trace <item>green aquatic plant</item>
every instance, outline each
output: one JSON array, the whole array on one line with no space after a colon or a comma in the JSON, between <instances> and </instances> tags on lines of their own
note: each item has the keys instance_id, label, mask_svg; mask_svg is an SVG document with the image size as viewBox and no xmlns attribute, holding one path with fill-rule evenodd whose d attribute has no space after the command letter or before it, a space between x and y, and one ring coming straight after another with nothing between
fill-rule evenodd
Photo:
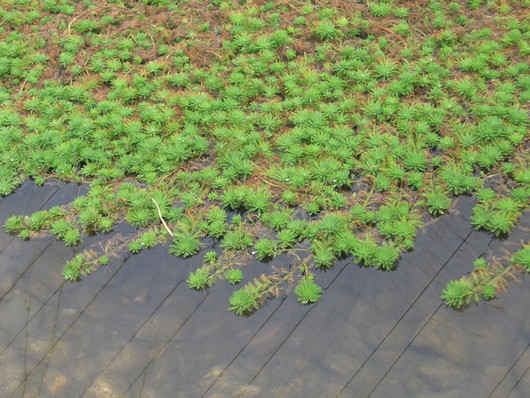
<instances>
[{"instance_id":1,"label":"green aquatic plant","mask_svg":"<svg viewBox=\"0 0 530 398\"><path fill-rule=\"evenodd\" d=\"M321 287L317 285L314 281L314 275L310 275L308 276L304 276L298 283L293 292L297 295L297 301L301 304L307 305L308 304L314 303L319 301L322 295L322 291Z\"/></svg>"},{"instance_id":2,"label":"green aquatic plant","mask_svg":"<svg viewBox=\"0 0 530 398\"><path fill-rule=\"evenodd\" d=\"M9 233L14 234L12 233L17 233L24 229L23 217L21 216L13 215L7 219L3 226Z\"/></svg>"},{"instance_id":3,"label":"green aquatic plant","mask_svg":"<svg viewBox=\"0 0 530 398\"><path fill-rule=\"evenodd\" d=\"M397 68L395 64L392 62L387 62L389 61L385 62L382 62L378 64L374 67L374 74L378 77L383 80L388 80L397 72Z\"/></svg>"},{"instance_id":4,"label":"green aquatic plant","mask_svg":"<svg viewBox=\"0 0 530 398\"><path fill-rule=\"evenodd\" d=\"M473 208L473 212L471 220L472 225L478 229L486 229L498 236L504 235L508 234L515 225L521 214L521 210L525 202L516 201L508 197L497 197L492 189L480 191L478 196L480 200L479 204Z\"/></svg>"},{"instance_id":5,"label":"green aquatic plant","mask_svg":"<svg viewBox=\"0 0 530 398\"><path fill-rule=\"evenodd\" d=\"M436 187L431 191L426 193L425 196L426 200L425 203L428 210L431 215L437 216L443 214L448 210L451 205L452 200L445 194L441 188Z\"/></svg>"},{"instance_id":6,"label":"green aquatic plant","mask_svg":"<svg viewBox=\"0 0 530 398\"><path fill-rule=\"evenodd\" d=\"M66 263L63 269L62 275L65 280L72 281L77 281L82 274L82 270L85 264L83 255L78 255Z\"/></svg>"},{"instance_id":7,"label":"green aquatic plant","mask_svg":"<svg viewBox=\"0 0 530 398\"><path fill-rule=\"evenodd\" d=\"M234 230L226 233L221 243L221 247L225 248L227 250L232 250L236 251L239 250L243 250L247 248L252 244L253 240L251 236L243 231L239 230Z\"/></svg>"},{"instance_id":8,"label":"green aquatic plant","mask_svg":"<svg viewBox=\"0 0 530 398\"><path fill-rule=\"evenodd\" d=\"M510 215L497 212L493 212L490 216L490 218L487 224L487 228L497 236L503 235L508 233L515 224L513 219Z\"/></svg>"},{"instance_id":9,"label":"green aquatic plant","mask_svg":"<svg viewBox=\"0 0 530 398\"><path fill-rule=\"evenodd\" d=\"M510 194L512 199L518 203L519 205L523 206L529 202L530 198L530 189L522 187L517 187L513 189L512 189Z\"/></svg>"},{"instance_id":10,"label":"green aquatic plant","mask_svg":"<svg viewBox=\"0 0 530 398\"><path fill-rule=\"evenodd\" d=\"M319 204L315 202L312 202L307 204L305 209L309 215L315 215L319 213L321 209Z\"/></svg>"},{"instance_id":11,"label":"green aquatic plant","mask_svg":"<svg viewBox=\"0 0 530 398\"><path fill-rule=\"evenodd\" d=\"M530 246L526 244L526 246L511 256L511 260L515 265L523 267L527 272L530 272Z\"/></svg>"},{"instance_id":12,"label":"green aquatic plant","mask_svg":"<svg viewBox=\"0 0 530 398\"><path fill-rule=\"evenodd\" d=\"M141 242L137 240L133 240L135 241L130 242L128 246L128 249L131 253L136 254L137 254L142 251L144 247L143 246Z\"/></svg>"},{"instance_id":13,"label":"green aquatic plant","mask_svg":"<svg viewBox=\"0 0 530 398\"><path fill-rule=\"evenodd\" d=\"M105 255L99 256L95 251L88 249L83 253L77 255L65 264L61 273L64 279L70 281L79 281L81 277L89 275L91 272L99 266L106 266L109 262L109 257Z\"/></svg>"},{"instance_id":14,"label":"green aquatic plant","mask_svg":"<svg viewBox=\"0 0 530 398\"><path fill-rule=\"evenodd\" d=\"M295 205L299 202L295 193L289 190L282 192L282 201L288 205Z\"/></svg>"},{"instance_id":15,"label":"green aquatic plant","mask_svg":"<svg viewBox=\"0 0 530 398\"><path fill-rule=\"evenodd\" d=\"M197 271L193 272L190 273L186 281L187 285L191 288L196 290L200 290L208 287L209 286L208 279L208 274L206 270L202 269L198 269Z\"/></svg>"},{"instance_id":16,"label":"green aquatic plant","mask_svg":"<svg viewBox=\"0 0 530 398\"><path fill-rule=\"evenodd\" d=\"M471 281L467 279L463 279L465 280L451 281L446 285L440 298L445 300L447 306L453 307L459 309L468 304L471 300L471 294L473 287L473 285Z\"/></svg>"},{"instance_id":17,"label":"green aquatic plant","mask_svg":"<svg viewBox=\"0 0 530 398\"><path fill-rule=\"evenodd\" d=\"M176 256L186 258L198 253L200 249L200 242L193 234L186 232L182 232L175 237L172 241L172 243L170 246L170 252Z\"/></svg>"},{"instance_id":18,"label":"green aquatic plant","mask_svg":"<svg viewBox=\"0 0 530 398\"><path fill-rule=\"evenodd\" d=\"M315 33L320 39L325 40L331 40L339 36L340 32L336 27L334 23L330 21L323 21L318 23L315 27Z\"/></svg>"},{"instance_id":19,"label":"green aquatic plant","mask_svg":"<svg viewBox=\"0 0 530 398\"><path fill-rule=\"evenodd\" d=\"M394 267L399 257L400 253L397 247L390 243L384 242L382 245L377 247L374 251L373 258L373 262L374 268L381 268L385 270L389 270Z\"/></svg>"},{"instance_id":20,"label":"green aquatic plant","mask_svg":"<svg viewBox=\"0 0 530 398\"><path fill-rule=\"evenodd\" d=\"M408 170L425 171L427 167L427 161L425 155L422 151L416 150L412 150L409 152L407 152L403 161L406 169Z\"/></svg>"},{"instance_id":21,"label":"green aquatic plant","mask_svg":"<svg viewBox=\"0 0 530 398\"><path fill-rule=\"evenodd\" d=\"M252 312L256 310L259 305L256 299L253 294L253 290L248 289L234 291L229 300L230 305L229 310L234 311L236 315L244 315Z\"/></svg>"},{"instance_id":22,"label":"green aquatic plant","mask_svg":"<svg viewBox=\"0 0 530 398\"><path fill-rule=\"evenodd\" d=\"M368 2L367 4L370 10L374 16L379 17L385 17L388 15L392 12L392 6L388 3L384 1L378 3L374 2Z\"/></svg>"},{"instance_id":23,"label":"green aquatic plant","mask_svg":"<svg viewBox=\"0 0 530 398\"><path fill-rule=\"evenodd\" d=\"M445 183L449 191L456 195L460 195L466 193L471 192L477 188L478 184L478 180L474 176L470 175L459 169L455 167L448 167L443 169L440 173L441 177Z\"/></svg>"},{"instance_id":24,"label":"green aquatic plant","mask_svg":"<svg viewBox=\"0 0 530 398\"><path fill-rule=\"evenodd\" d=\"M353 254L356 258L358 263L361 264L361 263L367 266L372 266L374 258L378 247L376 243L372 237L368 236L363 239L357 241L353 247Z\"/></svg>"},{"instance_id":25,"label":"green aquatic plant","mask_svg":"<svg viewBox=\"0 0 530 398\"><path fill-rule=\"evenodd\" d=\"M208 224L206 228L206 231L208 235L214 238L220 239L224 236L228 229L227 224L223 221L213 221Z\"/></svg>"},{"instance_id":26,"label":"green aquatic plant","mask_svg":"<svg viewBox=\"0 0 530 398\"><path fill-rule=\"evenodd\" d=\"M251 211L257 212L258 214L266 212L271 206L271 195L270 191L266 188L261 188L250 192L245 202L247 209Z\"/></svg>"},{"instance_id":27,"label":"green aquatic plant","mask_svg":"<svg viewBox=\"0 0 530 398\"><path fill-rule=\"evenodd\" d=\"M279 211L266 213L261 216L261 220L269 227L274 230L280 231L285 228L288 224L290 220L291 216L291 211L285 210L283 211Z\"/></svg>"},{"instance_id":28,"label":"green aquatic plant","mask_svg":"<svg viewBox=\"0 0 530 398\"><path fill-rule=\"evenodd\" d=\"M496 259L492 262L488 262L483 258L479 258L472 263L474 267L469 276L465 276L457 280L449 282L446 286L441 297L445 301L448 306L459 309L467 305L472 301L489 300L495 298L498 291L504 289L509 279L515 279L515 272L518 266L525 270L529 269L523 263L519 262L518 255L525 256L525 251L528 247L526 246L510 257L506 256L500 259Z\"/></svg>"},{"instance_id":29,"label":"green aquatic plant","mask_svg":"<svg viewBox=\"0 0 530 398\"><path fill-rule=\"evenodd\" d=\"M346 223L346 219L340 215L335 213L328 213L322 217L317 226L318 231L322 233L324 237L330 237L338 234L344 228Z\"/></svg>"},{"instance_id":30,"label":"green aquatic plant","mask_svg":"<svg viewBox=\"0 0 530 398\"><path fill-rule=\"evenodd\" d=\"M68 228L62 236L61 238L65 243L66 246L73 246L78 245L81 241L81 237L80 233L77 229L73 228Z\"/></svg>"},{"instance_id":31,"label":"green aquatic plant","mask_svg":"<svg viewBox=\"0 0 530 398\"><path fill-rule=\"evenodd\" d=\"M226 271L224 276L228 282L228 283L232 285L239 284L243 279L243 274L241 270L236 268L231 268Z\"/></svg>"},{"instance_id":32,"label":"green aquatic plant","mask_svg":"<svg viewBox=\"0 0 530 398\"><path fill-rule=\"evenodd\" d=\"M333 266L336 256L332 247L325 242L315 241L311 247L313 251L313 260L316 267L323 268L329 268Z\"/></svg>"},{"instance_id":33,"label":"green aquatic plant","mask_svg":"<svg viewBox=\"0 0 530 398\"><path fill-rule=\"evenodd\" d=\"M266 238L262 238L256 242L254 247L256 258L259 260L264 260L275 256L278 252L278 246L277 242Z\"/></svg>"},{"instance_id":34,"label":"green aquatic plant","mask_svg":"<svg viewBox=\"0 0 530 398\"><path fill-rule=\"evenodd\" d=\"M530 98L528 24L520 12L524 0L496 6L481 0L446 3L432 0L426 7L406 8L392 1L374 1L339 10L330 4L234 4L216 1L204 8L199 22L189 18L191 3L149 0L126 5L131 20L124 23L122 2L111 1L102 17L70 2L49 0L36 12L26 0L0 5L0 157L0 196L10 195L27 178L44 185L52 179L84 184L89 192L61 206L7 219L4 227L25 240L48 232L67 245L81 244L86 236L105 234L106 243L85 250L63 269L65 279L78 280L127 250L134 254L165 243L174 255L188 259L206 248L204 264L188 276L189 287L202 290L225 278L231 284L242 280L242 266L260 267L251 260L275 258L270 273L247 283L231 299L231 309L243 316L295 283L320 294L312 278L315 270L331 268L338 257L354 257L358 263L385 270L396 268L401 252L411 249L424 212L436 216L446 214L457 195L477 195L470 223L499 237L508 235L528 206L530 177L528 163L528 104ZM446 295L457 308L477 299L491 299L504 287L496 277L526 270L523 254L513 254L515 261L505 267L493 262L473 269L468 281L449 287ZM155 21L145 30L146 16L163 9L168 21L182 21L181 31L170 33L172 26ZM64 35L43 35L43 28L57 27ZM122 223L129 224L129 235L121 237ZM295 264L281 263L289 257Z\"/></svg>"},{"instance_id":35,"label":"green aquatic plant","mask_svg":"<svg viewBox=\"0 0 530 398\"><path fill-rule=\"evenodd\" d=\"M152 228L147 230L140 234L138 238L137 237L137 242L144 248L148 249L154 247L160 243L165 242L167 235L166 230L158 228Z\"/></svg>"},{"instance_id":36,"label":"green aquatic plant","mask_svg":"<svg viewBox=\"0 0 530 398\"><path fill-rule=\"evenodd\" d=\"M298 271L297 267L289 271L285 270L277 271L269 275L262 274L251 282L246 284L241 288L233 292L229 300L230 305L229 310L233 311L238 315L249 315L256 311L264 301L269 298L277 296L280 292L280 288L283 284L292 283L293 275Z\"/></svg>"}]
</instances>

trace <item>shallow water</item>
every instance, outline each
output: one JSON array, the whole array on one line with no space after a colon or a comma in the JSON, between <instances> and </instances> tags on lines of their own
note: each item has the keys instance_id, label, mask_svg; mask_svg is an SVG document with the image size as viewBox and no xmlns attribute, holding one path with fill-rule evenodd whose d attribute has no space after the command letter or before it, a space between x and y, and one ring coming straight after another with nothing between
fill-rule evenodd
<instances>
[{"instance_id":1,"label":"shallow water","mask_svg":"<svg viewBox=\"0 0 530 398\"><path fill-rule=\"evenodd\" d=\"M404 255L396 272L383 272L341 261L329 272L316 277L326 291L319 304L300 307L292 296L275 298L250 318L237 317L226 310L232 289L224 281L205 292L191 291L184 281L198 260L176 259L162 246L102 267L79 283L63 283L60 274L63 264L82 248L66 248L51 238L39 238L26 243L0 230L0 396L7 397L366 397L530 397L530 289L530 277L509 284L510 289L491 302L474 305L461 312L447 309L438 298L446 282L470 271L472 260L491 249L501 253L508 243L492 240L490 235L472 231L468 221L472 200L464 197L452 212L419 233L414 251ZM74 184L37 187L28 182L13 195L0 201L0 223L11 214L28 214L44 206L65 203L85 189ZM520 228L509 240L518 243L528 232ZM256 264L245 275L258 275L264 265ZM530 226L528 212L522 224Z\"/></svg>"}]
</instances>

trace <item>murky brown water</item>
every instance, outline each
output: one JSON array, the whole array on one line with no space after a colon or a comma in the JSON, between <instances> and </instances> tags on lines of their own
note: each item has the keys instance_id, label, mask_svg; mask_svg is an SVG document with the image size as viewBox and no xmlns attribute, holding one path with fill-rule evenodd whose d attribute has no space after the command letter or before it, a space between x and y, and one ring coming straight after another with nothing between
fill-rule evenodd
<instances>
[{"instance_id":1,"label":"murky brown water","mask_svg":"<svg viewBox=\"0 0 530 398\"><path fill-rule=\"evenodd\" d=\"M157 248L102 267L80 283L63 283L60 274L64 262L81 249L64 248L63 244L47 237L26 242L0 232L0 397L337 397L530 397L530 278L525 277L496 299L458 312L445 308L438 298L445 283L469 270L473 260L488 249L500 250L506 242L492 241L489 235L471 230L468 220L472 200L463 198L458 209L419 234L414 252L405 254L396 272L384 272L355 266L348 261L341 262L330 272L318 275L319 283L327 289L320 304L300 307L292 296L273 300L250 318L237 317L226 310L232 288L221 282L207 292L191 291L184 282L189 272L197 266L193 260L179 260L167 253L167 248ZM66 202L84 189L74 185L37 187L27 182L17 193L0 201L0 223L11 214L28 214L42 207ZM520 241L528 232L519 229L510 239ZM259 263L251 273L259 274Z\"/></svg>"}]
</instances>

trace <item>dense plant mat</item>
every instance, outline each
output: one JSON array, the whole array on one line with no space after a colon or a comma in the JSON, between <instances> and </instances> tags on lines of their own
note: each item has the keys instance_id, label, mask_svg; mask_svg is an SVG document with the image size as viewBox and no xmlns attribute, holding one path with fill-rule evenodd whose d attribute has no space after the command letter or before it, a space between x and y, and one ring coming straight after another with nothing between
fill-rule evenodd
<instances>
[{"instance_id":1,"label":"dense plant mat","mask_svg":"<svg viewBox=\"0 0 530 398\"><path fill-rule=\"evenodd\" d=\"M509 234L530 201L530 164L528 137L530 90L529 0L513 1L279 1L159 0L129 1L5 0L0 7L0 194L9 195L26 178L40 184L49 178L90 183L88 193L63 206L25 216L11 216L4 228L25 239L46 230L68 245L77 245L88 234L109 233L122 221L138 227L132 236L109 235L107 246L89 248L64 265L63 278L75 282L128 249L132 254L163 243L175 257L191 257L203 250L204 264L189 275L188 286L204 290L223 278L231 284L246 283L232 294L229 308L239 315L252 313L268 298L292 289L301 305L318 301L322 294L316 270L331 268L338 258L352 257L356 264L387 270L395 268L401 253L413 249L417 229L430 219L443 215L458 195L476 195L477 201L470 223L499 237ZM449 306L462 307L473 300L490 299L517 273L530 270L528 246L500 262L478 259L471 274L448 284L442 295ZM269 261L281 254L291 265L269 267L260 277L245 281L245 266L254 260ZM206 250L210 242L217 241L216 250Z\"/></svg>"}]
</instances>

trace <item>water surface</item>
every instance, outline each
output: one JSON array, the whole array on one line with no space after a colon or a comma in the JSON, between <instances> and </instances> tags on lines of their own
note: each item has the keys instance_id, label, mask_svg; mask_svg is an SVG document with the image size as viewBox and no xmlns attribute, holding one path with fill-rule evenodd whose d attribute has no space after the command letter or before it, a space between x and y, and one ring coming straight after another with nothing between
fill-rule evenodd
<instances>
[{"instance_id":1,"label":"water surface","mask_svg":"<svg viewBox=\"0 0 530 398\"><path fill-rule=\"evenodd\" d=\"M180 260L167 253L167 247L158 247L127 258L112 261L78 283L63 283L60 273L65 262L83 248L69 248L47 236L25 242L0 230L0 396L7 397L282 397L530 397L530 303L529 277L510 283L510 291L499 293L497 300L472 306L461 312L446 308L438 298L446 282L470 271L472 261L488 251L501 252L510 243L494 240L489 234L472 231L468 221L473 200L464 197L451 213L419 232L414 252L404 254L396 272L384 272L341 261L329 272L317 275L317 282L326 289L319 304L300 307L291 295L272 300L250 318L238 317L226 310L233 288L222 282L205 292L191 291L184 282L189 272L198 266L197 259ZM40 188L29 182L0 202L0 223L12 214L25 214L68 201L85 190L75 184L48 184ZM519 228L509 239L518 243L529 232ZM254 263L245 275L258 275L266 265ZM530 226L528 212L521 225ZM92 237L89 244L106 237Z\"/></svg>"}]
</instances>

